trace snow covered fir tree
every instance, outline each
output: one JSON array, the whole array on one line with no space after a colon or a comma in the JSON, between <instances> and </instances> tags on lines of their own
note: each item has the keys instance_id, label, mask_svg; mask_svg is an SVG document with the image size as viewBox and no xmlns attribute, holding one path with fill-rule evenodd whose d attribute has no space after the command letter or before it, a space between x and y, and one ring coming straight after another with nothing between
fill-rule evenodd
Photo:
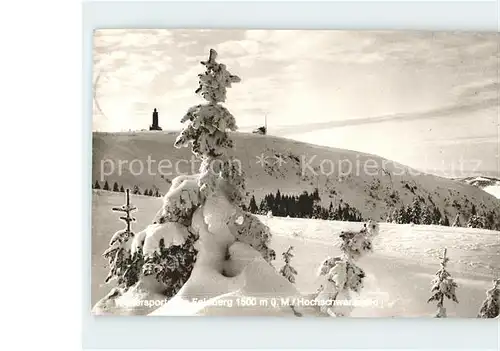
<instances>
[{"instance_id":1,"label":"snow covered fir tree","mask_svg":"<svg viewBox=\"0 0 500 351\"><path fill-rule=\"evenodd\" d=\"M105 281L107 283L113 280L117 280L116 285L121 288L127 288L133 285L138 281L142 264L142 258L140 252L132 254L131 249L131 245L134 234L131 228L131 223L136 220L130 215L138 209L132 205L131 206L129 189L126 190L126 202L124 206L112 208L112 211L123 213L124 215L119 217L125 224L125 228L115 233L112 237L109 243L109 247L102 255L109 260L109 273Z\"/></svg>"},{"instance_id":2,"label":"snow covered fir tree","mask_svg":"<svg viewBox=\"0 0 500 351\"><path fill-rule=\"evenodd\" d=\"M228 72L225 65L216 62L217 52L211 48L208 60L200 62L206 67L205 73L199 74L199 87L195 92L209 102L191 107L181 121L183 123L189 122L175 141L176 148L191 146L193 154L201 160L200 173L197 178L200 193L199 195L204 201L214 205L223 198L238 208L242 205L243 195L245 188L244 174L240 163L228 154L229 149L233 149L233 142L228 133L237 129L235 118L222 104L226 101L226 93L233 83L237 83L241 81L239 77ZM241 213L242 226L234 234L237 240L242 241L250 245L260 252L267 260L271 260L275 254L268 246L270 239L270 231L257 218L249 213Z\"/></svg>"},{"instance_id":3,"label":"snow covered fir tree","mask_svg":"<svg viewBox=\"0 0 500 351\"><path fill-rule=\"evenodd\" d=\"M486 294L486 298L483 302L479 310L477 318L498 318L500 314L500 279L494 279L493 282L493 287L487 290Z\"/></svg>"},{"instance_id":4,"label":"snow covered fir tree","mask_svg":"<svg viewBox=\"0 0 500 351\"><path fill-rule=\"evenodd\" d=\"M285 265L280 269L279 273L285 277L291 283L295 283L295 276L298 274L296 269L295 268L291 266L291 259L294 257L293 252L293 246L290 246L286 251L282 253L283 258Z\"/></svg>"},{"instance_id":5,"label":"snow covered fir tree","mask_svg":"<svg viewBox=\"0 0 500 351\"><path fill-rule=\"evenodd\" d=\"M229 138L227 130L233 131L237 129L235 118L222 104L226 99L226 90L233 83L240 82L240 78L231 74L226 70L225 65L216 62L217 52L211 48L208 60L201 62L207 70L198 76L200 85L196 92L209 102L191 107L182 119L181 123L189 122L178 137L174 146L178 148L191 145L193 154L201 159L199 182L200 190L206 195L210 194L217 186L218 178L222 179L230 188L224 189L231 201L238 203L242 200L242 192L244 188L242 169L236 169L237 164L227 153L227 149L233 148L233 141Z\"/></svg>"},{"instance_id":6,"label":"snow covered fir tree","mask_svg":"<svg viewBox=\"0 0 500 351\"><path fill-rule=\"evenodd\" d=\"M456 296L456 291L457 285L446 268L449 259L447 256L447 249L445 248L442 255L440 265L440 269L436 272L435 277L432 282L431 292L431 296L427 302L436 302L438 307L435 317L438 318L446 318L447 316L446 307L445 309L444 304L445 298L453 301L458 304L458 300Z\"/></svg>"},{"instance_id":7,"label":"snow covered fir tree","mask_svg":"<svg viewBox=\"0 0 500 351\"><path fill-rule=\"evenodd\" d=\"M243 174L227 151L234 146L227 130L236 131L236 122L233 116L222 104L226 98L226 90L233 83L239 82L240 78L229 73L224 65L216 62L217 52L210 50L209 60L201 62L205 67L205 72L199 75L199 88L195 91L209 102L191 107L181 121L186 124L175 143L176 148L191 146L193 154L201 160L200 174L179 176L174 179L152 224L134 236L131 232L121 241L114 240L106 254L121 250L124 259L117 260L110 273L110 277L132 275L130 279L122 279L118 289L114 289L94 306L94 314L147 314L159 307L146 301L169 301L182 290L189 292L188 296L210 295L210 285L202 283L208 278L211 282L224 281L241 273L243 263L251 255L272 274L276 274L270 263L275 257L275 253L269 246L271 235L269 229L255 216L242 210L240 206L245 187ZM133 193L141 194L135 185ZM179 298L187 298L181 294Z\"/></svg>"},{"instance_id":8,"label":"snow covered fir tree","mask_svg":"<svg viewBox=\"0 0 500 351\"><path fill-rule=\"evenodd\" d=\"M90 196L90 308L94 315L207 316L303 316L381 318L418 317L498 318L499 282L500 260L498 240L500 232L500 177L494 163L495 150L467 136L492 132L485 124L453 123L438 129L440 116L452 110L454 118L490 121L497 110L475 102L488 97L498 62L490 62L498 48L498 36L472 32L462 41L454 34L398 35L366 31L357 34L322 31L286 31L151 29L97 30L93 33L93 98L90 178L84 189ZM384 62L361 62L350 58L365 43L376 43ZM336 128L342 119L360 117L346 128ZM395 57L411 58L409 64L393 66ZM360 104L366 91L378 91L366 104ZM363 121L392 110L390 118ZM429 49L445 64L436 65L429 57ZM339 59L326 60L335 46ZM442 140L443 132L461 141ZM450 67L461 66L459 80ZM443 84L433 84L434 77L441 77ZM119 56L136 57L140 59L121 60ZM313 44L294 45L294 40ZM437 98L428 100L429 91Z\"/></svg>"},{"instance_id":9,"label":"snow covered fir tree","mask_svg":"<svg viewBox=\"0 0 500 351\"><path fill-rule=\"evenodd\" d=\"M366 276L365 271L355 263L361 257L373 251L372 242L373 238L379 234L379 225L376 221L369 220L360 231L343 231L340 233L341 245L340 244L341 255L336 257L329 257L324 260L320 266L318 275L324 279L317 292L315 299L320 310L323 314L335 317L347 316L352 312L353 306L342 302L351 300L351 293L359 293L363 287L363 280ZM337 305L330 303L332 301L345 300Z\"/></svg>"}]
</instances>

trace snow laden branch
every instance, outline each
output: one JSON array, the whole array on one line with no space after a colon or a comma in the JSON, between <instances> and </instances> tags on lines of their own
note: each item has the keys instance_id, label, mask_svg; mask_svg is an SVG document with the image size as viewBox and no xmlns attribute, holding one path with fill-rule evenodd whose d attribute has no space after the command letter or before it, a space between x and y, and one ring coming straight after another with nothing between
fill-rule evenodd
<instances>
[{"instance_id":1,"label":"snow laden branch","mask_svg":"<svg viewBox=\"0 0 500 351\"><path fill-rule=\"evenodd\" d=\"M351 300L351 292L359 293L363 287L363 280L366 275L363 269L358 266L355 262L361 257L366 254L372 252L372 239L379 234L379 226L377 222L372 221L368 221L360 231L343 231L340 233L341 243L340 247L341 255L336 257L329 257L324 260L320 266L318 275L324 278L323 283L320 287L315 298L322 313L335 317L342 316L348 316L352 310L352 305L344 304L335 305L334 302L342 299L347 300Z\"/></svg>"},{"instance_id":2,"label":"snow laden branch","mask_svg":"<svg viewBox=\"0 0 500 351\"><path fill-rule=\"evenodd\" d=\"M431 297L426 301L429 303L434 301L438 303L437 304L438 309L435 316L437 318L447 318L446 309L444 306L444 299L446 298L458 303L458 301L455 294L456 292L457 285L446 268L449 258L445 255L447 255L447 249L445 248L443 252L443 256L439 258L441 258L440 269L436 272L435 277L432 282L431 293L432 293Z\"/></svg>"}]
</instances>

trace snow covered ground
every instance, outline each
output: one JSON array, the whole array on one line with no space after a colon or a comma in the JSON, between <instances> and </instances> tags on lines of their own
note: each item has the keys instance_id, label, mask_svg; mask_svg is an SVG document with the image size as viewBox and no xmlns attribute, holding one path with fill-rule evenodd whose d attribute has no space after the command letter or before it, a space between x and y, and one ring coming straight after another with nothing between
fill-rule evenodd
<instances>
[{"instance_id":1,"label":"snow covered ground","mask_svg":"<svg viewBox=\"0 0 500 351\"><path fill-rule=\"evenodd\" d=\"M483 190L499 199L500 199L500 179L493 177L472 176L467 178L457 179L464 183L475 186Z\"/></svg>"},{"instance_id":2,"label":"snow covered ground","mask_svg":"<svg viewBox=\"0 0 500 351\"><path fill-rule=\"evenodd\" d=\"M426 303L433 274L439 269L439 251L447 246L450 259L449 270L459 285L457 292L459 305L446 301L448 316L475 317L491 281L500 273L500 232L476 229L392 224L381 223L380 235L374 240L374 253L360 260L359 264L367 273L364 289L358 299L362 301L374 301L372 305L355 308L352 317L411 317L432 316L436 306ZM338 234L342 229L359 229L361 224L357 223L259 216L262 221L269 226L273 235L271 246L277 252L277 260L272 263L278 270L283 264L281 254L291 245L295 246L292 266L297 269L296 287L303 294L314 293L318 287L317 271L322 260L328 256L340 254ZM110 208L123 204L123 194L93 190L92 206L92 305L109 292L111 286L103 283L107 273L107 263L101 255L107 247L111 235L123 226ZM134 195L131 202L139 209L134 214L138 222L132 227L136 233L151 223L161 203L161 198Z\"/></svg>"}]
</instances>

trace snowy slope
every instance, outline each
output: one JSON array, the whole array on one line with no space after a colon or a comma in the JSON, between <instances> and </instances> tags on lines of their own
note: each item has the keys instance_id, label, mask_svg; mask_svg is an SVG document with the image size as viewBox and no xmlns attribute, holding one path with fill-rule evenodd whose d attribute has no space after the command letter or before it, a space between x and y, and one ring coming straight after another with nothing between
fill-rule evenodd
<instances>
[{"instance_id":1,"label":"snowy slope","mask_svg":"<svg viewBox=\"0 0 500 351\"><path fill-rule=\"evenodd\" d=\"M231 133L235 143L234 155L240 162L245 173L248 196L255 195L258 204L266 193L279 191L283 194L299 195L303 190L310 191L318 187L325 207L331 202L335 206L343 202L355 207L362 213L363 217L385 220L394 207L410 204L416 196L422 197L427 205L435 204L443 213L447 212L450 222L459 212L463 223L467 222L473 203L479 213L494 211L500 224L500 203L497 198L477 187L463 182L420 173L412 169L377 156L347 150L324 147L272 136L241 133ZM111 186L115 181L129 187L137 185L142 189L157 186L163 194L168 190L171 180L181 173L196 173L200 162L191 162L192 156L188 148L176 149L173 144L178 132L132 132L128 133L93 133L93 180L107 180ZM257 162L263 156L267 164L262 165Z\"/></svg>"},{"instance_id":2,"label":"snowy slope","mask_svg":"<svg viewBox=\"0 0 500 351\"><path fill-rule=\"evenodd\" d=\"M380 234L374 241L374 254L362 259L359 265L366 270L367 275L365 287L358 299L362 301L373 301L377 304L354 309L352 316L413 316L432 315L436 307L426 303L432 278L439 266L438 253L446 245L450 259L449 270L459 285L457 294L460 304L446 303L449 316L474 317L494 277L498 277L500 269L500 232L478 229L388 224L382 223ZM277 270L283 265L281 254L292 244L295 248L292 264L297 270L296 287L303 294L315 292L319 284L315 274L323 258L339 254L337 235L341 229L359 229L359 223L286 218L259 216L262 221L269 226L273 235L271 245L278 255L274 265ZM111 235L122 227L122 223L111 213L110 208L123 203L123 194L103 191L93 191L92 208L92 305L109 292L110 286L103 284L107 271L106 263L101 255L107 247ZM150 224L161 203L161 199L134 195L131 202L139 208L135 215L138 220L133 228L137 232ZM234 315L243 314L242 310L224 307L193 309L190 313L206 315L215 314ZM258 265L252 277L262 278L266 271L258 270ZM236 289L245 283L237 282L232 289ZM254 314L258 312L246 309L245 313ZM167 314L158 309L155 314ZM230 290L233 296L240 293Z\"/></svg>"}]
</instances>

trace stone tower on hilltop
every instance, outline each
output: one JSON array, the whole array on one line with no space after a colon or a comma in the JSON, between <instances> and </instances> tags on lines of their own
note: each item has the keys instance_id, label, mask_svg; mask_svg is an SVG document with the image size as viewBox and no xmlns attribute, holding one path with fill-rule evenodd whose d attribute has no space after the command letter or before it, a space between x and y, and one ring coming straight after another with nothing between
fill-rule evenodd
<instances>
[{"instance_id":1,"label":"stone tower on hilltop","mask_svg":"<svg viewBox=\"0 0 500 351\"><path fill-rule=\"evenodd\" d=\"M150 132L152 130L157 130L161 131L163 129L159 126L158 121L159 119L157 109L155 108L153 112L152 119L152 124L149 128Z\"/></svg>"}]
</instances>

